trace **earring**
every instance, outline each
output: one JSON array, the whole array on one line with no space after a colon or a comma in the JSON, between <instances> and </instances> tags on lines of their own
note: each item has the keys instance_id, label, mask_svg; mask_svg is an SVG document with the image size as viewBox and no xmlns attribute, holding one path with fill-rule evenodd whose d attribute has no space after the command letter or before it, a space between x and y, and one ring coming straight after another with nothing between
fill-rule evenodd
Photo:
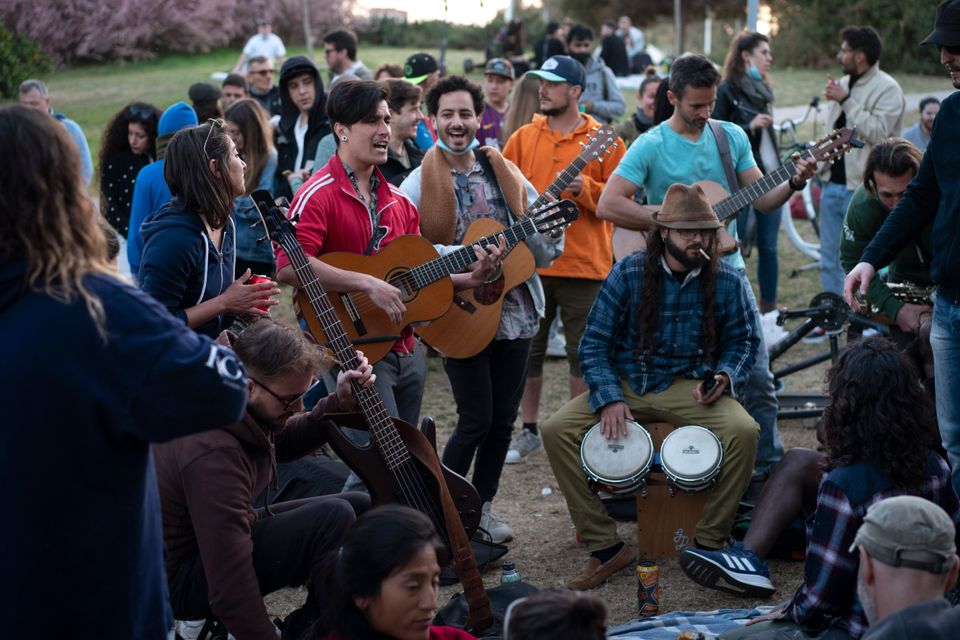
<instances>
[{"instance_id":1,"label":"earring","mask_svg":"<svg viewBox=\"0 0 960 640\"><path fill-rule=\"evenodd\" d=\"M340 137L342 141L347 141L348 139L349 138L345 135L341 135Z\"/></svg>"}]
</instances>

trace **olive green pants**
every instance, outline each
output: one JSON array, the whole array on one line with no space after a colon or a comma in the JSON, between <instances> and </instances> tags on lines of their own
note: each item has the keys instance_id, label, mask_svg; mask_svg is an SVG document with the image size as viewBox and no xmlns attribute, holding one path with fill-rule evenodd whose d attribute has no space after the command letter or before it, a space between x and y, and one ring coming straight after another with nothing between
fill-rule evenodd
<instances>
[{"instance_id":1,"label":"olive green pants","mask_svg":"<svg viewBox=\"0 0 960 640\"><path fill-rule=\"evenodd\" d=\"M621 385L625 400L636 422L667 422L679 425L700 425L712 431L722 443L723 458L715 489L711 493L696 531L696 539L701 544L718 548L723 546L731 529L739 501L750 482L759 438L759 426L737 401L726 395L710 405L701 405L693 398L693 390L700 382L677 377L671 386L662 392L637 395L624 380ZM541 425L543 445L574 524L590 552L610 547L618 542L616 523L609 515L598 497L590 490L581 463L579 447L585 432L599 421L599 414L589 410L588 394L584 393L568 402Z\"/></svg>"}]
</instances>

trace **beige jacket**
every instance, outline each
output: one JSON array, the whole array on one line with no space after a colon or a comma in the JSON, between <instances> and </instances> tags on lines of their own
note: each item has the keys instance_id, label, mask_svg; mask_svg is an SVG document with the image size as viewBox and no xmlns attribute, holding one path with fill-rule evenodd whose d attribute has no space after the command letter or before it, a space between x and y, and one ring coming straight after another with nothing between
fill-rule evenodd
<instances>
[{"instance_id":1,"label":"beige jacket","mask_svg":"<svg viewBox=\"0 0 960 640\"><path fill-rule=\"evenodd\" d=\"M852 149L846 155L845 163L847 188L852 191L862 183L862 175L866 160L873 146L891 136L899 135L905 104L903 93L897 81L888 74L880 70L878 62L868 69L854 86L847 100L841 105L835 101L829 101L821 117L826 131L831 131L842 110L846 113L846 127L856 126L856 137L865 142L863 149ZM839 84L847 90L851 78L846 75L839 80ZM830 166L826 164L822 172L824 179L828 179Z\"/></svg>"}]
</instances>

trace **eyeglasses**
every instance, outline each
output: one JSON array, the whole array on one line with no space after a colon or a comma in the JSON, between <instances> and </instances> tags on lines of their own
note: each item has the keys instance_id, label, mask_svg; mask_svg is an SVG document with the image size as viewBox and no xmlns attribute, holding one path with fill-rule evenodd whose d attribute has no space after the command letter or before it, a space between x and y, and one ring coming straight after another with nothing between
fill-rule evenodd
<instances>
[{"instance_id":1,"label":"eyeglasses","mask_svg":"<svg viewBox=\"0 0 960 640\"><path fill-rule=\"evenodd\" d=\"M134 119L146 121L156 117L156 111L146 106L134 105L127 106L126 113L127 119Z\"/></svg>"},{"instance_id":2,"label":"eyeglasses","mask_svg":"<svg viewBox=\"0 0 960 640\"><path fill-rule=\"evenodd\" d=\"M275 69L260 69L262 70L251 71L248 73L255 75L259 75L263 76L272 75L275 73Z\"/></svg>"},{"instance_id":3,"label":"eyeglasses","mask_svg":"<svg viewBox=\"0 0 960 640\"><path fill-rule=\"evenodd\" d=\"M209 159L209 155L207 152L207 145L214 130L217 129L223 129L225 125L224 120L219 118L215 119L211 118L206 123L209 128L209 130L204 143L203 148L204 155Z\"/></svg>"},{"instance_id":4,"label":"eyeglasses","mask_svg":"<svg viewBox=\"0 0 960 640\"><path fill-rule=\"evenodd\" d=\"M688 240L698 236L702 238L707 238L712 232L712 230L704 229L673 229L680 237Z\"/></svg>"},{"instance_id":5,"label":"eyeglasses","mask_svg":"<svg viewBox=\"0 0 960 640\"><path fill-rule=\"evenodd\" d=\"M960 55L960 45L954 46L947 46L941 45L939 49L947 51L950 55Z\"/></svg>"},{"instance_id":6,"label":"eyeglasses","mask_svg":"<svg viewBox=\"0 0 960 640\"><path fill-rule=\"evenodd\" d=\"M285 411L289 411L292 407L302 400L305 396L321 383L321 380L314 377L309 387L302 393L292 398L284 398L278 395L274 392L266 385L250 377L253 382L265 390L283 405Z\"/></svg>"}]
</instances>

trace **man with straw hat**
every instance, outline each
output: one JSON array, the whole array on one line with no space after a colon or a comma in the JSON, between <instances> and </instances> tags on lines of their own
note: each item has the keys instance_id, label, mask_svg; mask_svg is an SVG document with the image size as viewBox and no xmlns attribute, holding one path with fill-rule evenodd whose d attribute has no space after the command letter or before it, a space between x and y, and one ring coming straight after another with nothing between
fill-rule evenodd
<instances>
[{"instance_id":1,"label":"man with straw hat","mask_svg":"<svg viewBox=\"0 0 960 640\"><path fill-rule=\"evenodd\" d=\"M583 572L567 584L569 588L584 590L598 586L614 573L632 565L635 554L618 539L616 525L596 495L592 493L580 465L579 444L585 432L599 421L604 438L616 440L627 436L626 421L663 421L704 426L715 434L723 446L723 467L697 526L694 543L705 548L721 548L731 528L739 500L750 481L760 429L736 399L747 380L760 344L759 331L746 290L747 284L732 267L717 259L716 231L721 226L700 187L675 184L668 188L660 210L652 216L657 229L648 235L646 249L617 262L604 281L588 318L579 349L582 371L590 390L567 403L542 425L543 444L576 528L591 555Z\"/></svg>"}]
</instances>

